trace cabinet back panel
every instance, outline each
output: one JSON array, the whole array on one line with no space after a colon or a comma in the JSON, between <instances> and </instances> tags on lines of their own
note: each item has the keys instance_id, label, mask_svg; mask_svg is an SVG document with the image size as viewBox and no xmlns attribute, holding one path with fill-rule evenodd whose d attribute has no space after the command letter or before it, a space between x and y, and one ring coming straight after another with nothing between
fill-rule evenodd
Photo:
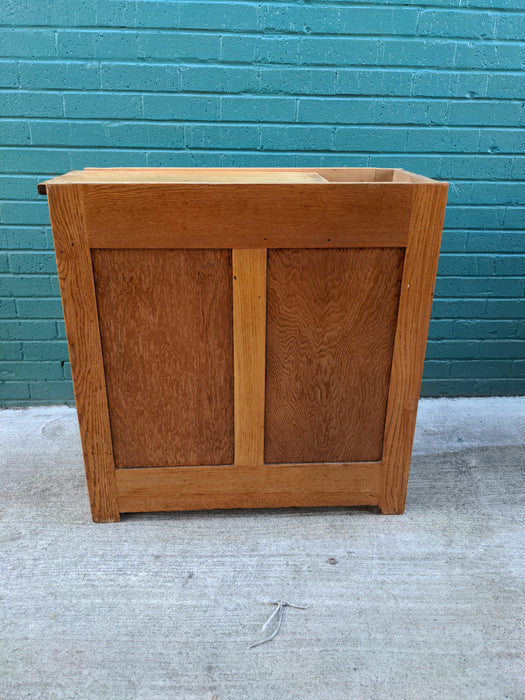
<instances>
[{"instance_id":1,"label":"cabinet back panel","mask_svg":"<svg viewBox=\"0 0 525 700\"><path fill-rule=\"evenodd\" d=\"M332 249L289 249L268 251L266 404L265 415L265 463L304 462L357 462L381 460L387 401L404 256L404 248L338 248Z\"/></svg>"},{"instance_id":2,"label":"cabinet back panel","mask_svg":"<svg viewBox=\"0 0 525 700\"><path fill-rule=\"evenodd\" d=\"M115 463L117 467L158 467L205 464L233 464L233 362L231 250L189 250L101 249L92 251L92 255Z\"/></svg>"}]
</instances>

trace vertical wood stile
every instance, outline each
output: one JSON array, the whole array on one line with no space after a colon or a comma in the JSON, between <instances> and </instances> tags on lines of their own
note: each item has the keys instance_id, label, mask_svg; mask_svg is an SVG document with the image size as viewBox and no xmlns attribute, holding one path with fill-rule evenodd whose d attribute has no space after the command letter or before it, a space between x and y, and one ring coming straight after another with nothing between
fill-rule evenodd
<instances>
[{"instance_id":1,"label":"vertical wood stile","mask_svg":"<svg viewBox=\"0 0 525 700\"><path fill-rule=\"evenodd\" d=\"M106 388L95 291L90 251L87 243L81 187L77 185L51 186L47 188L57 262L58 273L69 348L77 411L81 436L85 468L93 520L97 522L115 522L119 520L119 510Z\"/></svg>"},{"instance_id":2,"label":"vertical wood stile","mask_svg":"<svg viewBox=\"0 0 525 700\"><path fill-rule=\"evenodd\" d=\"M253 466L262 465L264 461L265 366L266 342L266 291L267 253L266 249L233 249L232 254L233 284L234 379L234 419L235 441L235 466Z\"/></svg>"},{"instance_id":3,"label":"vertical wood stile","mask_svg":"<svg viewBox=\"0 0 525 700\"><path fill-rule=\"evenodd\" d=\"M402 282L386 418L383 454L384 486L379 505L384 514L404 512L411 455L433 295L448 188L447 183L433 184L419 184L414 187L414 198Z\"/></svg>"}]
</instances>

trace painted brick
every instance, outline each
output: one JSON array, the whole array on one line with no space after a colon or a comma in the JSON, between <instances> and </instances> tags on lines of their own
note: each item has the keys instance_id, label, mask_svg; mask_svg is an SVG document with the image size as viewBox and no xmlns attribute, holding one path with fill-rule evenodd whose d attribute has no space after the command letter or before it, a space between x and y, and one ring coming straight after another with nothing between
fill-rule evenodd
<instances>
[{"instance_id":1,"label":"painted brick","mask_svg":"<svg viewBox=\"0 0 525 700\"><path fill-rule=\"evenodd\" d=\"M445 276L439 275L436 281L435 292L436 296L449 297L467 297L478 296L489 297L493 296L498 297L516 297L520 298L525 296L525 276L512 278Z\"/></svg>"},{"instance_id":2,"label":"painted brick","mask_svg":"<svg viewBox=\"0 0 525 700\"><path fill-rule=\"evenodd\" d=\"M0 360L4 361L13 360L23 360L22 347L22 343L18 341L2 341L0 344Z\"/></svg>"},{"instance_id":3,"label":"painted brick","mask_svg":"<svg viewBox=\"0 0 525 700\"><path fill-rule=\"evenodd\" d=\"M2 169L4 173L39 173L42 169L41 165L45 162L47 173L57 173L66 172L71 169L71 154L65 150L51 149L35 149L27 148L4 148L2 155Z\"/></svg>"},{"instance_id":4,"label":"painted brick","mask_svg":"<svg viewBox=\"0 0 525 700\"><path fill-rule=\"evenodd\" d=\"M56 273L56 266L55 257L53 252L41 251L43 252L13 252L9 254L9 266L12 273L19 274L26 274L30 273L45 274L52 274Z\"/></svg>"},{"instance_id":5,"label":"painted brick","mask_svg":"<svg viewBox=\"0 0 525 700\"><path fill-rule=\"evenodd\" d=\"M479 356L479 350L481 342L477 340L450 340L434 341L430 340L427 344L426 355L426 360L437 360L466 359L470 360L475 359ZM488 343L491 341L483 341L483 343Z\"/></svg>"},{"instance_id":6,"label":"painted brick","mask_svg":"<svg viewBox=\"0 0 525 700\"><path fill-rule=\"evenodd\" d=\"M2 27L0 30L0 55L4 57L37 58L51 58L56 56L56 47L54 31L50 29L18 28L12 28Z\"/></svg>"},{"instance_id":7,"label":"painted brick","mask_svg":"<svg viewBox=\"0 0 525 700\"><path fill-rule=\"evenodd\" d=\"M456 396L474 396L521 395L525 394L525 379L451 379L449 378L444 380L437 380L427 379L422 382L421 392L421 396L425 397Z\"/></svg>"},{"instance_id":8,"label":"painted brick","mask_svg":"<svg viewBox=\"0 0 525 700\"><path fill-rule=\"evenodd\" d=\"M65 325L64 322L60 320L56 322L57 338L60 339L66 339Z\"/></svg>"},{"instance_id":9,"label":"painted brick","mask_svg":"<svg viewBox=\"0 0 525 700\"><path fill-rule=\"evenodd\" d=\"M521 255L484 255L480 254L476 255L446 254L441 255L438 269L438 273L443 276L456 275L464 277L470 275L483 277L492 275L497 276L523 276L525 273L525 256Z\"/></svg>"},{"instance_id":10,"label":"painted brick","mask_svg":"<svg viewBox=\"0 0 525 700\"><path fill-rule=\"evenodd\" d=\"M418 34L423 35L450 37L457 37L490 39L494 38L496 26L496 15L492 13L466 13L462 11L424 10L419 15L417 27Z\"/></svg>"},{"instance_id":11,"label":"painted brick","mask_svg":"<svg viewBox=\"0 0 525 700\"><path fill-rule=\"evenodd\" d=\"M40 403L43 399L53 403L62 403L72 401L74 399L72 383L64 379L57 381L49 381L31 382L29 386L31 398L35 403Z\"/></svg>"},{"instance_id":12,"label":"painted brick","mask_svg":"<svg viewBox=\"0 0 525 700\"><path fill-rule=\"evenodd\" d=\"M394 124L434 123L443 122L446 114L446 103L436 102L409 101L357 98L342 99L338 98L325 99L301 97L298 101L298 120L305 123L364 124Z\"/></svg>"},{"instance_id":13,"label":"painted brick","mask_svg":"<svg viewBox=\"0 0 525 700\"><path fill-rule=\"evenodd\" d=\"M69 359L67 342L63 340L37 340L35 341L25 341L21 343L23 359L29 361L45 361L54 360L65 361Z\"/></svg>"},{"instance_id":14,"label":"painted brick","mask_svg":"<svg viewBox=\"0 0 525 700\"><path fill-rule=\"evenodd\" d=\"M244 148L257 148L259 145L259 128L256 126L246 126L226 125L225 126L197 124L199 125L185 126L183 139L185 145L189 148L209 148L232 149L238 148L241 143Z\"/></svg>"},{"instance_id":15,"label":"painted brick","mask_svg":"<svg viewBox=\"0 0 525 700\"><path fill-rule=\"evenodd\" d=\"M289 154L257 152L249 153L250 152L237 151L223 154L221 161L221 167L284 167L299 167L298 160L301 154L294 156Z\"/></svg>"},{"instance_id":16,"label":"painted brick","mask_svg":"<svg viewBox=\"0 0 525 700\"><path fill-rule=\"evenodd\" d=\"M512 365L510 376L513 378L521 379L525 379L525 360L513 360Z\"/></svg>"},{"instance_id":17,"label":"painted brick","mask_svg":"<svg viewBox=\"0 0 525 700\"><path fill-rule=\"evenodd\" d=\"M0 380L9 381L16 381L19 376L23 376L29 380L41 380L60 379L63 375L62 366L60 362L12 362L0 361Z\"/></svg>"},{"instance_id":18,"label":"painted brick","mask_svg":"<svg viewBox=\"0 0 525 700\"><path fill-rule=\"evenodd\" d=\"M24 275L0 274L0 296L26 297L43 296L48 296L53 294L53 282L54 278L42 275Z\"/></svg>"},{"instance_id":19,"label":"painted brick","mask_svg":"<svg viewBox=\"0 0 525 700\"><path fill-rule=\"evenodd\" d=\"M110 92L104 93L82 93L67 93L63 94L64 115L68 118L82 118L89 119L94 117L98 118L125 119L136 119L142 117L143 106L142 97L138 95L114 94Z\"/></svg>"},{"instance_id":20,"label":"painted brick","mask_svg":"<svg viewBox=\"0 0 525 700\"><path fill-rule=\"evenodd\" d=\"M11 224L24 225L28 224L45 225L49 225L49 212L46 202L38 201L29 202L21 201L10 202L8 201L0 201L0 216L4 224Z\"/></svg>"},{"instance_id":21,"label":"painted brick","mask_svg":"<svg viewBox=\"0 0 525 700\"><path fill-rule=\"evenodd\" d=\"M186 95L144 95L143 101L144 105L144 117L147 119L156 119L180 121L213 121L219 119L219 108L220 102L218 96Z\"/></svg>"},{"instance_id":22,"label":"painted brick","mask_svg":"<svg viewBox=\"0 0 525 700\"><path fill-rule=\"evenodd\" d=\"M515 208L505 210L503 225L506 229L518 229L522 230L525 229L525 207L513 207Z\"/></svg>"},{"instance_id":23,"label":"painted brick","mask_svg":"<svg viewBox=\"0 0 525 700\"><path fill-rule=\"evenodd\" d=\"M262 149L275 150L302 151L314 150L329 150L331 146L332 132L331 128L327 127L316 127L310 128L302 126L295 126L284 129L279 126L260 126L261 144Z\"/></svg>"},{"instance_id":24,"label":"painted brick","mask_svg":"<svg viewBox=\"0 0 525 700\"><path fill-rule=\"evenodd\" d=\"M63 104L64 104L62 95L56 93L12 90L14 91L0 91L0 116L7 117L60 117L64 116Z\"/></svg>"},{"instance_id":25,"label":"painted brick","mask_svg":"<svg viewBox=\"0 0 525 700\"><path fill-rule=\"evenodd\" d=\"M479 352L478 354L480 359L525 359L525 343L519 340L503 340L495 341L485 340L479 344Z\"/></svg>"},{"instance_id":26,"label":"painted brick","mask_svg":"<svg viewBox=\"0 0 525 700\"><path fill-rule=\"evenodd\" d=\"M525 35L525 14L506 14L502 13L498 14L497 23L497 34L500 39L514 40L514 41L522 42ZM524 9L523 3L516 2L515 8L516 10L520 4L520 9Z\"/></svg>"},{"instance_id":27,"label":"painted brick","mask_svg":"<svg viewBox=\"0 0 525 700\"><path fill-rule=\"evenodd\" d=\"M331 68L299 69L278 67L280 68L259 68L259 88L262 93L277 94L306 95L334 95L337 75L337 71Z\"/></svg>"},{"instance_id":28,"label":"painted brick","mask_svg":"<svg viewBox=\"0 0 525 700\"><path fill-rule=\"evenodd\" d=\"M146 165L149 167L222 167L222 155L220 151L210 154L205 152L201 153L198 151L186 150L181 152L169 151L171 152L152 152L146 154Z\"/></svg>"},{"instance_id":29,"label":"painted brick","mask_svg":"<svg viewBox=\"0 0 525 700\"><path fill-rule=\"evenodd\" d=\"M9 382L0 380L0 401L4 404L5 399L13 402L9 405L20 405L17 400L24 399L30 399L29 387L28 383L21 381L15 381Z\"/></svg>"},{"instance_id":30,"label":"painted brick","mask_svg":"<svg viewBox=\"0 0 525 700\"><path fill-rule=\"evenodd\" d=\"M100 68L101 78L101 89L106 90L117 90L146 91L150 92L163 91L172 92L181 90L181 74L184 68L176 64L170 64L122 63L112 63L110 64L102 64Z\"/></svg>"},{"instance_id":31,"label":"painted brick","mask_svg":"<svg viewBox=\"0 0 525 700\"><path fill-rule=\"evenodd\" d=\"M37 182L69 170L90 166L275 167L400 167L450 182L449 200L422 391L425 396L525 392L523 360L525 277L525 125L523 59L525 0L470 0L452 5L448 0L419 0L416 5L394 0L374 5L364 0L348 3L164 2L153 0L71 3L67 0L7 0L0 35L0 125L4 147L0 167L0 309L5 319L0 326L0 358L17 377L2 384L1 405L72 402L70 373L46 203L36 192Z\"/></svg>"},{"instance_id":32,"label":"painted brick","mask_svg":"<svg viewBox=\"0 0 525 700\"><path fill-rule=\"evenodd\" d=\"M47 318L60 319L62 316L62 306L60 298L52 298L44 299L42 298L32 299L25 298L17 300L17 310L20 318Z\"/></svg>"},{"instance_id":33,"label":"painted brick","mask_svg":"<svg viewBox=\"0 0 525 700\"><path fill-rule=\"evenodd\" d=\"M525 299L467 299L435 299L432 312L434 318L462 318L467 317L473 319L502 319L525 318Z\"/></svg>"},{"instance_id":34,"label":"painted brick","mask_svg":"<svg viewBox=\"0 0 525 700\"><path fill-rule=\"evenodd\" d=\"M454 101L449 103L448 108L447 122L451 125L488 126L509 126L518 127L523 124L523 106L521 102L504 100L487 101L483 100L471 100L469 101Z\"/></svg>"},{"instance_id":35,"label":"painted brick","mask_svg":"<svg viewBox=\"0 0 525 700\"><path fill-rule=\"evenodd\" d=\"M26 121L12 121L2 120L0 127L2 134L2 141L4 145L23 145L30 144L31 138L29 127Z\"/></svg>"},{"instance_id":36,"label":"painted brick","mask_svg":"<svg viewBox=\"0 0 525 700\"><path fill-rule=\"evenodd\" d=\"M515 44L508 44L496 42L456 42L454 49L454 67L459 69L490 70L521 70L523 65L523 47Z\"/></svg>"},{"instance_id":37,"label":"painted brick","mask_svg":"<svg viewBox=\"0 0 525 700\"><path fill-rule=\"evenodd\" d=\"M433 340L441 340L445 338L453 337L459 339L501 339L518 338L519 324L516 320L493 320L489 321L471 320L451 320L431 319L429 333L429 338Z\"/></svg>"},{"instance_id":38,"label":"painted brick","mask_svg":"<svg viewBox=\"0 0 525 700\"><path fill-rule=\"evenodd\" d=\"M236 31L251 30L259 28L259 9L255 3L243 3L239 2L231 3L222 3L207 2L197 3L189 1L177 3L178 9L177 27L187 29L205 29L210 30L233 29ZM149 10L148 3L143 2L139 4L147 19L146 26L152 26L151 22L154 16ZM159 3L165 9L166 3Z\"/></svg>"},{"instance_id":39,"label":"painted brick","mask_svg":"<svg viewBox=\"0 0 525 700\"><path fill-rule=\"evenodd\" d=\"M33 199L37 190L37 185L42 179L46 179L47 175L41 177L32 175L29 176L19 175L15 177L11 175L0 175L0 198L13 200L20 199L24 200ZM0 241L3 241L1 237L8 229L0 229ZM0 242L0 246L4 245Z\"/></svg>"},{"instance_id":40,"label":"painted brick","mask_svg":"<svg viewBox=\"0 0 525 700\"><path fill-rule=\"evenodd\" d=\"M257 90L258 86L257 69L249 67L245 67L195 66L183 65L181 69L181 90L192 92L236 93L253 92Z\"/></svg>"},{"instance_id":41,"label":"painted brick","mask_svg":"<svg viewBox=\"0 0 525 700\"><path fill-rule=\"evenodd\" d=\"M483 253L493 252L496 253L525 253L525 231L469 231L465 250L470 252Z\"/></svg>"},{"instance_id":42,"label":"painted brick","mask_svg":"<svg viewBox=\"0 0 525 700\"><path fill-rule=\"evenodd\" d=\"M450 376L451 361L440 361L428 360L425 362L423 378L426 379L439 379L446 378Z\"/></svg>"},{"instance_id":43,"label":"painted brick","mask_svg":"<svg viewBox=\"0 0 525 700\"><path fill-rule=\"evenodd\" d=\"M474 362L470 361L458 361L456 360L450 363L450 377L455 378L470 378L474 379L483 378L505 378L511 376L513 360L478 360Z\"/></svg>"},{"instance_id":44,"label":"painted brick","mask_svg":"<svg viewBox=\"0 0 525 700\"><path fill-rule=\"evenodd\" d=\"M53 339L57 337L57 333L56 322L49 320L10 320L4 321L0 324L0 339L5 340L17 340Z\"/></svg>"},{"instance_id":45,"label":"painted brick","mask_svg":"<svg viewBox=\"0 0 525 700\"><path fill-rule=\"evenodd\" d=\"M20 80L18 87L25 90L30 89L51 89L55 90L66 89L77 89L80 84L84 89L99 89L101 85L100 65L95 62L82 62L78 63L51 61L42 61L38 63L26 61L18 61L18 69Z\"/></svg>"},{"instance_id":46,"label":"painted brick","mask_svg":"<svg viewBox=\"0 0 525 700\"><path fill-rule=\"evenodd\" d=\"M89 121L77 122L53 120L46 120L44 121L34 121L29 124L32 145L37 146L72 146L76 147L83 146L99 147L108 145L107 128L103 122Z\"/></svg>"},{"instance_id":47,"label":"painted brick","mask_svg":"<svg viewBox=\"0 0 525 700\"><path fill-rule=\"evenodd\" d=\"M7 318L15 318L17 314L15 300L11 298L0 298L0 319Z\"/></svg>"},{"instance_id":48,"label":"painted brick","mask_svg":"<svg viewBox=\"0 0 525 700\"><path fill-rule=\"evenodd\" d=\"M71 169L76 170L82 169L86 167L115 167L116 163L119 167L142 167L146 165L146 161L145 152L138 150L125 151L127 150L97 149L75 150L69 151L71 162Z\"/></svg>"},{"instance_id":49,"label":"painted brick","mask_svg":"<svg viewBox=\"0 0 525 700\"><path fill-rule=\"evenodd\" d=\"M391 97L408 96L417 94L413 89L413 77L409 71L401 71L385 68L379 70L349 69L344 68L336 70L334 94L350 96L362 95L367 96L373 95Z\"/></svg>"},{"instance_id":50,"label":"painted brick","mask_svg":"<svg viewBox=\"0 0 525 700\"><path fill-rule=\"evenodd\" d=\"M398 127L378 129L375 127L351 127L337 126L334 132L334 146L335 150L344 150L370 152L397 151L402 152L406 151L407 141L409 131L406 127L396 128Z\"/></svg>"},{"instance_id":51,"label":"painted brick","mask_svg":"<svg viewBox=\"0 0 525 700\"><path fill-rule=\"evenodd\" d=\"M457 182L452 184L449 190L449 201L454 197L454 203L487 204L509 205L513 206L522 204L525 200L524 187L523 183L507 182L502 183L492 182ZM522 150L525 150L525 143Z\"/></svg>"},{"instance_id":52,"label":"painted brick","mask_svg":"<svg viewBox=\"0 0 525 700\"><path fill-rule=\"evenodd\" d=\"M132 147L139 143L147 143L150 148L164 148L171 149L184 147L184 127L173 123L132 123L110 122L104 126L107 145L111 147Z\"/></svg>"},{"instance_id":53,"label":"painted brick","mask_svg":"<svg viewBox=\"0 0 525 700\"><path fill-rule=\"evenodd\" d=\"M220 100L221 112L221 116L224 121L277 122L292 122L295 118L295 108L296 102L295 98L287 97L274 97L260 96L256 97L248 96L222 96Z\"/></svg>"}]
</instances>

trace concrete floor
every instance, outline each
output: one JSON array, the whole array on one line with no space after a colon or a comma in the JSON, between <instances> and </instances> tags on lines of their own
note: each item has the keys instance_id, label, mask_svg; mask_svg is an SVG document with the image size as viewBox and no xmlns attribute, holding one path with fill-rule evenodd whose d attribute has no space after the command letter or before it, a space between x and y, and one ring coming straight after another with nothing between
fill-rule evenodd
<instances>
[{"instance_id":1,"label":"concrete floor","mask_svg":"<svg viewBox=\"0 0 525 700\"><path fill-rule=\"evenodd\" d=\"M23 698L196 698L429 699L524 698L524 537L525 397L517 398L426 400L421 402L406 512L404 516L381 516L368 509L324 509L136 515L124 517L120 524L93 525L88 508L75 410L62 407L1 411L0 423L0 698ZM280 633L272 642L248 651L248 644L262 638L261 625L273 609L265 601L279 599L308 606L306 611L287 609Z\"/></svg>"}]
</instances>

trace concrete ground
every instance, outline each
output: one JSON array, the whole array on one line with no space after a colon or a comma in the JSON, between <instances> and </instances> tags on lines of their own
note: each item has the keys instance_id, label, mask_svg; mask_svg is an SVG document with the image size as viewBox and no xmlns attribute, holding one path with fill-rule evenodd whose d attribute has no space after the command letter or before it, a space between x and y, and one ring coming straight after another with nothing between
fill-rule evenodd
<instances>
[{"instance_id":1,"label":"concrete ground","mask_svg":"<svg viewBox=\"0 0 525 700\"><path fill-rule=\"evenodd\" d=\"M425 400L421 402L406 512L404 516L383 516L364 508L207 512L125 516L120 524L96 525L90 521L75 410L63 407L0 411L0 698L119 698L371 699L477 699L524 698L524 537L525 397L517 398ZM280 634L268 644L249 650L247 645L264 637L261 626L273 608L266 601L279 599L307 606L307 610L286 609Z\"/></svg>"}]
</instances>

